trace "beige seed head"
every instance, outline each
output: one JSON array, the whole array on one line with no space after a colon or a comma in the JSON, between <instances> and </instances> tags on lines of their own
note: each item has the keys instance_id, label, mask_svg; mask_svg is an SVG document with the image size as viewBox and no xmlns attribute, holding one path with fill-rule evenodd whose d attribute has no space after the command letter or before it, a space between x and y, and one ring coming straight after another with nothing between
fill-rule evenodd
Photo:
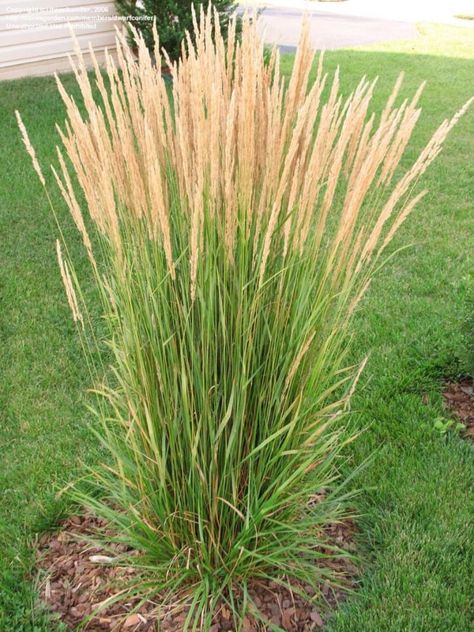
<instances>
[{"instance_id":1,"label":"beige seed head","mask_svg":"<svg viewBox=\"0 0 474 632\"><path fill-rule=\"evenodd\" d=\"M45 186L45 181L33 147L31 144L28 134L18 111L15 110L16 119L22 136L23 141L27 151L31 158L33 166L42 185Z\"/></svg>"},{"instance_id":2,"label":"beige seed head","mask_svg":"<svg viewBox=\"0 0 474 632\"><path fill-rule=\"evenodd\" d=\"M450 120L444 121L415 161L391 189L391 184L420 113L418 103L423 85L410 100L396 105L404 74L398 78L379 118L369 111L376 82L363 78L348 97L342 97L338 70L331 81L324 72L320 54L314 81L310 78L315 59L310 40L308 21L304 24L291 75L287 83L280 73L278 51L274 49L267 64L255 21L244 14L240 37L236 36L236 20L231 20L227 43L223 39L214 10L201 8L194 18L194 35L188 34L180 63L170 64L172 99L163 76L152 63L142 37L137 33L138 62L122 33L117 32L117 56L106 55L105 79L91 49L91 54L99 99L79 49L72 65L85 106L85 115L57 77L58 88L66 108L67 120L60 134L71 168L59 153L60 169L53 172L89 253L92 248L72 184L77 179L91 219L122 261L124 246L123 226L132 224L161 249L172 279L178 278L176 262L183 254L176 244L186 251L191 298L196 299L200 264L207 255L204 231L210 221L221 237L231 267L238 239L248 240L254 272L262 285L272 272L276 261L297 256L312 257L324 271L324 279L335 292L350 286L355 302L369 282L365 275L422 196L412 189L438 154L449 131L470 105L470 101ZM19 114L15 113L23 140L42 184L45 180ZM163 63L155 27L155 57L159 66ZM65 264L61 269L73 300Z\"/></svg>"}]
</instances>

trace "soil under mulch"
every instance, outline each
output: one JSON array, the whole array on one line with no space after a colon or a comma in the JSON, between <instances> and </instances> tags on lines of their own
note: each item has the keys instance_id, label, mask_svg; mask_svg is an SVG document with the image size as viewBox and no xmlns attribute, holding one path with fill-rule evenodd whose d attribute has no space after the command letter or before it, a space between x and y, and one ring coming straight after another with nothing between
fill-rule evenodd
<instances>
[{"instance_id":1,"label":"soil under mulch","mask_svg":"<svg viewBox=\"0 0 474 632\"><path fill-rule=\"evenodd\" d=\"M81 538L108 527L104 521L87 515L72 517L62 522L60 531L42 534L38 544L37 567L40 572L40 597L69 629L73 630L98 608L99 604L119 590L110 586L125 575L133 576L136 571L132 568L121 568L110 565L102 557L105 553ZM323 628L329 612L343 600L346 593L344 589L322 586L322 598L327 606L319 608L307 603L303 598L274 582L258 582L249 589L249 593L255 604L267 620L289 632L307 632ZM106 607L89 620L83 628L89 631L151 632L158 629L164 632L182 632L186 615L184 611L168 611L157 614L159 603L148 602L135 611L137 601L126 601L122 600ZM353 535L355 526L350 519L343 523L330 528L328 534L330 543L349 551L354 551ZM354 587L357 569L350 560L339 558L325 561L325 567L332 567L348 589ZM224 604L216 613L211 632L231 631L235 629L230 610ZM243 626L243 632L264 632L270 628L248 616ZM305 586L306 593L313 594L309 586ZM122 550L117 545L117 554Z\"/></svg>"},{"instance_id":2,"label":"soil under mulch","mask_svg":"<svg viewBox=\"0 0 474 632\"><path fill-rule=\"evenodd\" d=\"M450 382L445 385L443 395L446 405L457 417L461 423L465 425L464 437L474 442L474 397L473 380L469 378L465 378L458 382Z\"/></svg>"}]
</instances>

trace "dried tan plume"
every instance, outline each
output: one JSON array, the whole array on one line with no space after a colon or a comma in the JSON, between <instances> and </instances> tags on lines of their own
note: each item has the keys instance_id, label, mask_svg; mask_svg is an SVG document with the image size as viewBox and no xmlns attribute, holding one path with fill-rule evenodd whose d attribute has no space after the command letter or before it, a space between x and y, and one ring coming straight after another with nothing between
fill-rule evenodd
<instances>
[{"instance_id":1,"label":"dried tan plume","mask_svg":"<svg viewBox=\"0 0 474 632\"><path fill-rule=\"evenodd\" d=\"M61 246L59 240L56 240L56 250L59 267L69 306L72 313L74 322L79 323L83 329L84 327L84 320L81 312L79 306L76 293L68 265L63 256Z\"/></svg>"},{"instance_id":2,"label":"dried tan plume","mask_svg":"<svg viewBox=\"0 0 474 632\"><path fill-rule=\"evenodd\" d=\"M31 144L28 134L22 120L19 112L15 110L16 119L22 136L23 141L27 151L31 158L33 166L42 185L45 186L45 180L41 169L37 159L35 150Z\"/></svg>"},{"instance_id":3,"label":"dried tan plume","mask_svg":"<svg viewBox=\"0 0 474 632\"><path fill-rule=\"evenodd\" d=\"M186 37L180 63L171 63L161 52L155 27L154 64L142 38L137 34L137 58L122 33L117 33L117 57L106 54L105 80L91 49L95 78L86 69L84 57L77 46L73 67L85 106L85 115L57 77L58 88L66 106L67 120L59 134L93 221L121 258L124 223L136 222L162 250L171 277L176 279L178 258L187 250L191 298L197 294L200 261L206 256L205 227L210 221L218 231L232 266L238 239L248 240L256 275L262 284L273 269L273 260L305 255L320 261L326 280L336 292L351 287L353 298L361 295L375 262L422 195L412 192L420 177L438 154L448 133L469 105L469 101L451 120L444 121L409 169L390 186L420 114L419 102L423 84L410 99L396 105L404 74L399 76L379 118L369 112L376 81L363 78L348 97L341 96L338 70L331 80L324 72L321 54L312 80L315 54L311 46L308 21L304 25L289 82L281 76L278 52L275 48L267 59L253 18L243 15L241 35L236 37L236 22L231 20L227 43L222 37L216 12L201 8L194 16L194 32ZM53 172L91 257L90 241L65 163L59 152L60 172ZM16 114L23 139L42 184L44 178L20 117ZM160 67L169 64L172 80L171 97Z\"/></svg>"}]
</instances>

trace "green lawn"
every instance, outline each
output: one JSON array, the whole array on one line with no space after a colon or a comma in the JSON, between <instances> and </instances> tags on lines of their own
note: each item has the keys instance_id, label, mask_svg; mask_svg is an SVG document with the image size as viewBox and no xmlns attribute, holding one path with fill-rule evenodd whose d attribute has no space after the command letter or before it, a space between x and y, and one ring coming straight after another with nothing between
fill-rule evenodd
<instances>
[{"instance_id":1,"label":"green lawn","mask_svg":"<svg viewBox=\"0 0 474 632\"><path fill-rule=\"evenodd\" d=\"M373 456L354 485L364 488L357 505L362 514L358 541L365 562L360 590L338 611L330 626L331 632L436 631L468 632L472 625L474 542L472 538L474 473L473 447L456 436L442 437L433 430L434 419L445 414L440 393L442 376L455 376L468 371L464 325L473 282L474 107L450 136L441 156L424 178L430 192L402 229L392 249L411 242L412 247L398 254L377 277L358 317L356 357L372 352L354 402L352 423L367 429L351 451L352 465ZM83 462L97 459L97 449L87 427L88 416L84 391L90 384L56 267L54 244L56 233L49 207L22 146L14 118L14 109L20 110L43 165L54 159L54 122L63 122L64 112L52 78L42 78L0 83L0 142L3 152L0 170L0 368L0 424L0 632L47 631L60 629L34 608L35 590L28 577L32 559L29 546L38 528L55 520L63 502L55 499L55 490L71 481ZM327 54L326 68L341 66L343 86L348 91L363 74L380 76L375 105L383 103L399 71L405 70L407 95L424 79L429 82L422 98L423 115L406 157L407 164L442 120L451 114L471 96L474 61L473 33L467 29L424 26L418 41ZM73 248L75 261L83 260L77 237L56 192L52 197ZM293 58L287 56L283 65L288 68ZM73 90L70 76L65 83Z\"/></svg>"}]
</instances>

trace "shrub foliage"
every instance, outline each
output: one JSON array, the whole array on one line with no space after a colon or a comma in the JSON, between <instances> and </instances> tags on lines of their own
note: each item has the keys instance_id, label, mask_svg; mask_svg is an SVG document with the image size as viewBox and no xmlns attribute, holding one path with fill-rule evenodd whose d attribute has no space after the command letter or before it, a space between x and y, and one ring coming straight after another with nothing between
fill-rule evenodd
<instances>
[{"instance_id":1,"label":"shrub foliage","mask_svg":"<svg viewBox=\"0 0 474 632\"><path fill-rule=\"evenodd\" d=\"M209 5L207 0L148 0L115 0L118 13L128 19L129 23L135 27L142 35L149 49L153 50L154 45L153 28L153 20L156 20L157 30L160 37L161 46L165 49L170 58L174 60L178 58L181 52L181 47L187 32L192 32L193 23L192 18L193 6L197 11L201 7ZM225 34L227 30L230 16L235 6L234 0L214 0L213 6L219 15L221 30Z\"/></svg>"},{"instance_id":2,"label":"shrub foliage","mask_svg":"<svg viewBox=\"0 0 474 632\"><path fill-rule=\"evenodd\" d=\"M297 580L316 589L329 572L317 560L340 553L323 548L325 526L342 518L345 493L339 482L340 453L346 437L342 420L360 368L347 366L352 316L390 240L423 194L413 190L419 178L438 153L447 134L462 112L444 122L405 173L395 171L421 111L417 105L422 89L396 107L401 76L379 117L368 113L375 82L362 79L350 96L341 96L338 72L331 80L324 71L321 57L315 69L308 28L304 28L288 84L280 74L277 49L267 61L254 23L245 16L239 40L234 20L230 22L226 47L217 15L210 9L195 21L193 39L179 64L172 64L172 95L151 60L144 38L137 35L138 64L121 35L117 43L120 73L111 57L107 58L106 79L96 65L94 87L80 56L75 70L87 115L56 80L68 113L55 177L82 237L102 299L112 361L101 386L96 431L109 457L90 473L98 492L75 492L85 506L108 520L116 535L107 537L125 544L136 552L123 554L116 563L136 566L142 574L127 590L144 598L160 593L161 602L187 602L187 628L207 629L218 600L227 600L238 619L247 608L258 613L247 592L250 580L271 577L280 583ZM70 307L81 332L90 320L71 263L58 245L58 257ZM19 118L28 151L41 178L41 169ZM81 212L77 185L86 203L87 217ZM161 60L156 32L154 54Z\"/></svg>"}]
</instances>

